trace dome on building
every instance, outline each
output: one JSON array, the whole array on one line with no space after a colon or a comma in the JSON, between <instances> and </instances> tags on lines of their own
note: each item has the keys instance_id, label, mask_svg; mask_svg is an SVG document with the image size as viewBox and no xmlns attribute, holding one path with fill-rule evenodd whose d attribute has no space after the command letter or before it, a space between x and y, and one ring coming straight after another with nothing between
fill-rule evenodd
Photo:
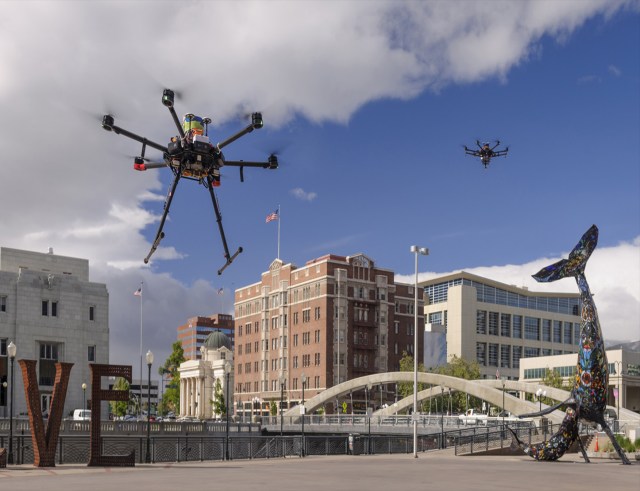
<instances>
[{"instance_id":1,"label":"dome on building","mask_svg":"<svg viewBox=\"0 0 640 491\"><path fill-rule=\"evenodd\" d=\"M225 347L230 350L232 350L232 343L230 338L221 331L215 331L208 335L203 344L203 347L207 349L216 350L220 349L221 347Z\"/></svg>"}]
</instances>

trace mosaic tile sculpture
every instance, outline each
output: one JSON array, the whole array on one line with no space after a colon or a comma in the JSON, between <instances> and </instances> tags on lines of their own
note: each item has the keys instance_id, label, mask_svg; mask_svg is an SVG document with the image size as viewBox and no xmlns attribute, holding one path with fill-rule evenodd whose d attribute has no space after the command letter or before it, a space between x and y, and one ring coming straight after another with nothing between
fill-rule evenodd
<instances>
[{"instance_id":1,"label":"mosaic tile sculpture","mask_svg":"<svg viewBox=\"0 0 640 491\"><path fill-rule=\"evenodd\" d=\"M553 461L559 459L576 440L579 445L585 461L589 460L579 435L578 424L580 420L601 426L610 439L613 446L624 464L631 464L616 440L613 433L604 419L604 413L606 406L608 382L608 365L604 343L595 305L584 272L587 261L598 243L598 229L594 224L582 237L580 241L571 252L569 257L544 268L532 276L539 282L551 282L570 276L575 277L580 292L582 304L580 338L577 367L570 398L564 401L539 412L520 416L524 417L539 416L552 412L562 406L567 406L566 415L558 432L547 441L534 445L528 445L522 442L512 430L515 445L519 446L527 454L537 460Z\"/></svg>"}]
</instances>

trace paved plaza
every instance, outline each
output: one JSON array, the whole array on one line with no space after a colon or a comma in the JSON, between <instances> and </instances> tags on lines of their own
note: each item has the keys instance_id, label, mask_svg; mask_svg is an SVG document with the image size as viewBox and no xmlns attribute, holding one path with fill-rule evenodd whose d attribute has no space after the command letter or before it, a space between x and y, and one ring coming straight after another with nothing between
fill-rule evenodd
<instances>
[{"instance_id":1,"label":"paved plaza","mask_svg":"<svg viewBox=\"0 0 640 491\"><path fill-rule=\"evenodd\" d=\"M526 456L488 456L456 457L450 454L421 454L417 460L411 455L335 456L218 462L193 462L138 465L134 468L92 468L82 465L63 465L47 469L37 469L29 465L15 466L0 470L0 490L90 491L171 490L212 488L245 491L276 489L280 491L301 491L418 490L471 490L476 491L557 489L563 491L591 489L606 489L630 491L640 491L640 463L634 460L632 466L624 466L613 460L594 459L591 464L585 464L573 453L556 462L537 462Z\"/></svg>"}]
</instances>

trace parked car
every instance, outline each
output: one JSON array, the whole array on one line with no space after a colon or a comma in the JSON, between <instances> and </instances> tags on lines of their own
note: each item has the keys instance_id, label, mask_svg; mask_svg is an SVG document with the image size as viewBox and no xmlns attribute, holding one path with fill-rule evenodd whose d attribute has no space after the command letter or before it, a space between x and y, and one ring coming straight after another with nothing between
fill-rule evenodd
<instances>
[{"instance_id":1,"label":"parked car","mask_svg":"<svg viewBox=\"0 0 640 491\"><path fill-rule=\"evenodd\" d=\"M75 409L73 412L72 420L75 421L90 421L91 419L91 412L90 410L80 409Z\"/></svg>"}]
</instances>

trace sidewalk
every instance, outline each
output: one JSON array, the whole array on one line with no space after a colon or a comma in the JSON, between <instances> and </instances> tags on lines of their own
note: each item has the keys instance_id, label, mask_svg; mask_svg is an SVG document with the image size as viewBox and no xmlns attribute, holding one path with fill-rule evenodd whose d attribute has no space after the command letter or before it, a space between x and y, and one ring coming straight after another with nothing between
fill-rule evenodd
<instances>
[{"instance_id":1,"label":"sidewalk","mask_svg":"<svg viewBox=\"0 0 640 491\"><path fill-rule=\"evenodd\" d=\"M640 465L634 461L632 466L624 466L615 461L601 460L586 465L577 455L566 456L558 462L537 462L526 456L492 456L460 457L431 453L421 454L416 460L411 454L362 456L330 456L260 460L242 460L226 462L185 462L169 464L145 464L130 468L99 468L80 465L64 465L46 469L37 469L30 466L14 466L0 470L0 488L24 491L77 491L195 489L215 483L215 488L226 489L231 487L240 491L263 491L271 486L281 491L310 491L331 489L335 491L384 490L417 490L432 489L490 491L515 489L537 491L548 486L565 491L583 491L587 482L589 488L638 490L640 481Z\"/></svg>"}]
</instances>

